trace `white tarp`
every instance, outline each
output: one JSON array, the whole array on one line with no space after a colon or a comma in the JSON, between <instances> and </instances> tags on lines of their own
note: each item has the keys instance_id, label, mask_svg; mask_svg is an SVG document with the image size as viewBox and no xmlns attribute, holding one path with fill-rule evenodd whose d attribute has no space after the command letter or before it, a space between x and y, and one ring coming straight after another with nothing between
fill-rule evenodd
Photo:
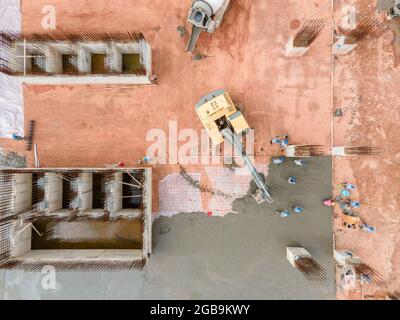
<instances>
[{"instance_id":1,"label":"white tarp","mask_svg":"<svg viewBox=\"0 0 400 320\"><path fill-rule=\"evenodd\" d=\"M11 138L13 133L17 133L22 136L23 136L24 117L22 83L17 79L0 73L0 137L5 138ZM0 0L0 30L20 32L21 30L21 23L20 0Z\"/></svg>"},{"instance_id":2,"label":"white tarp","mask_svg":"<svg viewBox=\"0 0 400 320\"><path fill-rule=\"evenodd\" d=\"M210 213L214 216L218 216L222 217L229 213L235 212L233 208L233 203L235 199L245 196L249 190L252 177L250 173L246 167L231 169L220 167L205 167L205 173L209 182L205 187L210 188L214 193L202 191L197 187L190 184L184 177L179 174L170 174L163 178L159 183L159 207L158 216L172 216L179 213L205 212ZM268 164L262 164L256 166L258 172L263 173L266 177L268 174ZM189 176L195 181L201 183L202 173L190 173Z\"/></svg>"}]
</instances>

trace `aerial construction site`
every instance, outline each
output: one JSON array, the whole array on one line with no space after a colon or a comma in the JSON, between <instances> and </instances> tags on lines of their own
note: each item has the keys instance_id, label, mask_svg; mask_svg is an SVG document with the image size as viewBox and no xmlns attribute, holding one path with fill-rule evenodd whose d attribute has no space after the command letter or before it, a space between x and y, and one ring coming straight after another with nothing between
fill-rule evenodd
<instances>
[{"instance_id":1,"label":"aerial construction site","mask_svg":"<svg viewBox=\"0 0 400 320\"><path fill-rule=\"evenodd\" d=\"M0 299L237 299L400 300L400 128L400 89L400 0L112 0L0 0ZM45 272L54 272L54 283L42 284Z\"/></svg>"}]
</instances>

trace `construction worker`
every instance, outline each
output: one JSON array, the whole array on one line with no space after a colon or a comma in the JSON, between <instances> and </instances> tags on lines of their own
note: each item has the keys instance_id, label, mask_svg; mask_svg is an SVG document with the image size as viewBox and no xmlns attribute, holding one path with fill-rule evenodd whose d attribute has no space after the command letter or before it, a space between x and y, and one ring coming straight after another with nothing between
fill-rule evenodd
<instances>
[{"instance_id":1,"label":"construction worker","mask_svg":"<svg viewBox=\"0 0 400 320\"><path fill-rule=\"evenodd\" d=\"M289 184L295 185L297 182L297 177L293 176L290 176L288 179Z\"/></svg>"},{"instance_id":2,"label":"construction worker","mask_svg":"<svg viewBox=\"0 0 400 320\"><path fill-rule=\"evenodd\" d=\"M158 79L158 76L154 74L150 76L150 78L151 82L156 83L157 83Z\"/></svg>"},{"instance_id":3,"label":"construction worker","mask_svg":"<svg viewBox=\"0 0 400 320\"><path fill-rule=\"evenodd\" d=\"M13 140L20 141L24 140L24 137L23 137L16 133L13 133L12 136Z\"/></svg>"},{"instance_id":4,"label":"construction worker","mask_svg":"<svg viewBox=\"0 0 400 320\"><path fill-rule=\"evenodd\" d=\"M143 162L145 163L149 163L151 159L150 157L146 156L143 158Z\"/></svg>"},{"instance_id":5,"label":"construction worker","mask_svg":"<svg viewBox=\"0 0 400 320\"><path fill-rule=\"evenodd\" d=\"M344 197L349 197L350 195L350 191L348 189L345 189L341 190L341 196Z\"/></svg>"},{"instance_id":6,"label":"construction worker","mask_svg":"<svg viewBox=\"0 0 400 320\"><path fill-rule=\"evenodd\" d=\"M298 166L303 167L306 163L306 161L301 159L296 159L295 161L294 159L294 164Z\"/></svg>"},{"instance_id":7,"label":"construction worker","mask_svg":"<svg viewBox=\"0 0 400 320\"><path fill-rule=\"evenodd\" d=\"M356 186L352 184L346 182L342 182L340 185L341 187L346 189L350 191L354 191L356 188Z\"/></svg>"},{"instance_id":8,"label":"construction worker","mask_svg":"<svg viewBox=\"0 0 400 320\"><path fill-rule=\"evenodd\" d=\"M304 211L304 208L300 206L295 206L294 208L293 206L293 211L296 213L300 213Z\"/></svg>"},{"instance_id":9,"label":"construction worker","mask_svg":"<svg viewBox=\"0 0 400 320\"><path fill-rule=\"evenodd\" d=\"M146 155L143 159L139 159L138 162L138 164L146 164L150 162L151 158L147 156Z\"/></svg>"},{"instance_id":10,"label":"construction worker","mask_svg":"<svg viewBox=\"0 0 400 320\"><path fill-rule=\"evenodd\" d=\"M352 215L354 213L351 210L352 208L349 202L345 201L343 201L339 203L339 206L342 210L344 214L348 215Z\"/></svg>"},{"instance_id":11,"label":"construction worker","mask_svg":"<svg viewBox=\"0 0 400 320\"><path fill-rule=\"evenodd\" d=\"M283 163L286 159L286 158L285 156L281 156L281 157L273 159L273 160L272 162L277 165L279 165Z\"/></svg>"},{"instance_id":12,"label":"construction worker","mask_svg":"<svg viewBox=\"0 0 400 320\"><path fill-rule=\"evenodd\" d=\"M277 136L271 140L271 144L281 144L281 138L280 140L279 136Z\"/></svg>"},{"instance_id":13,"label":"construction worker","mask_svg":"<svg viewBox=\"0 0 400 320\"><path fill-rule=\"evenodd\" d=\"M288 140L289 136L288 135L284 135L280 140L281 149L284 150L285 150L289 143L289 138Z\"/></svg>"},{"instance_id":14,"label":"construction worker","mask_svg":"<svg viewBox=\"0 0 400 320\"><path fill-rule=\"evenodd\" d=\"M347 190L354 191L356 188L356 186L352 184L348 183L347 183L345 187Z\"/></svg>"},{"instance_id":15,"label":"construction worker","mask_svg":"<svg viewBox=\"0 0 400 320\"><path fill-rule=\"evenodd\" d=\"M277 136L271 140L271 144L280 144L282 146L287 146L289 143L289 136L286 134L282 136Z\"/></svg>"},{"instance_id":16,"label":"construction worker","mask_svg":"<svg viewBox=\"0 0 400 320\"><path fill-rule=\"evenodd\" d=\"M288 209L283 209L285 210L276 210L277 213L283 218L290 216L290 213Z\"/></svg>"},{"instance_id":17,"label":"construction worker","mask_svg":"<svg viewBox=\"0 0 400 320\"><path fill-rule=\"evenodd\" d=\"M355 208L359 208L361 205L358 201L352 200L350 203L351 207Z\"/></svg>"},{"instance_id":18,"label":"construction worker","mask_svg":"<svg viewBox=\"0 0 400 320\"><path fill-rule=\"evenodd\" d=\"M326 206L330 207L334 207L336 203L337 202L333 199L327 199L323 201L323 204Z\"/></svg>"}]
</instances>

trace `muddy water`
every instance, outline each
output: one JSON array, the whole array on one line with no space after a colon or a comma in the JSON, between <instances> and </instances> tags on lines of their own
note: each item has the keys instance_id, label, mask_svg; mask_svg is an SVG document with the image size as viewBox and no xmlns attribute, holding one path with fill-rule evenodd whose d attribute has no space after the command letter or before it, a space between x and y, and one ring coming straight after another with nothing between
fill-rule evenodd
<instances>
[{"instance_id":1,"label":"muddy water","mask_svg":"<svg viewBox=\"0 0 400 320\"><path fill-rule=\"evenodd\" d=\"M123 54L122 57L122 71L126 73L133 73L137 71L141 68L140 55L138 54Z\"/></svg>"},{"instance_id":2,"label":"muddy water","mask_svg":"<svg viewBox=\"0 0 400 320\"><path fill-rule=\"evenodd\" d=\"M43 236L39 236L36 232L32 232L32 250L39 249L130 249L142 249L142 238L143 226L141 222L98 222L94 221L86 222L47 222L37 222L33 224Z\"/></svg>"}]
</instances>

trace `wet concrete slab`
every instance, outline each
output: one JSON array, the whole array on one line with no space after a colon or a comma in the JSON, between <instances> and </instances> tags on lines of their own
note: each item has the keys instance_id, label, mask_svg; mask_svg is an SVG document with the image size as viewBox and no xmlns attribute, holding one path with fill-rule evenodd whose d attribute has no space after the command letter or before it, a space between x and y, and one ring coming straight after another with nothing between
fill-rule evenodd
<instances>
[{"instance_id":1,"label":"wet concrete slab","mask_svg":"<svg viewBox=\"0 0 400 320\"><path fill-rule=\"evenodd\" d=\"M305 168L300 168L290 161L280 166L271 165L267 181L276 196L274 205L257 205L249 195L234 202L239 214L229 214L224 217L210 217L203 213L179 214L171 218L161 217L153 223L153 253L143 272L101 273L57 273L57 285L55 290L43 290L40 285L42 274L7 271L6 276L5 298L62 299L100 299L266 299L331 299L335 298L334 268L332 258L332 234L331 209L322 206L322 200L330 196L331 166L331 157L311 159ZM327 271L327 280L323 282L310 282L297 270L290 265L286 258L286 246L304 246ZM303 213L286 218L282 218L274 212L275 208L287 208L300 202L306 209ZM299 180L298 185L287 188L287 176L295 174Z\"/></svg>"},{"instance_id":2,"label":"wet concrete slab","mask_svg":"<svg viewBox=\"0 0 400 320\"><path fill-rule=\"evenodd\" d=\"M74 299L86 299L90 300L99 299L137 299L142 286L144 279L142 274L137 272L118 272L114 273L106 272L68 272L56 274L56 284L55 289L44 289L41 284L44 275L39 272L35 273L18 271L6 271L6 286L4 290L4 299L32 299L36 300L43 299L65 299L69 300Z\"/></svg>"}]
</instances>

